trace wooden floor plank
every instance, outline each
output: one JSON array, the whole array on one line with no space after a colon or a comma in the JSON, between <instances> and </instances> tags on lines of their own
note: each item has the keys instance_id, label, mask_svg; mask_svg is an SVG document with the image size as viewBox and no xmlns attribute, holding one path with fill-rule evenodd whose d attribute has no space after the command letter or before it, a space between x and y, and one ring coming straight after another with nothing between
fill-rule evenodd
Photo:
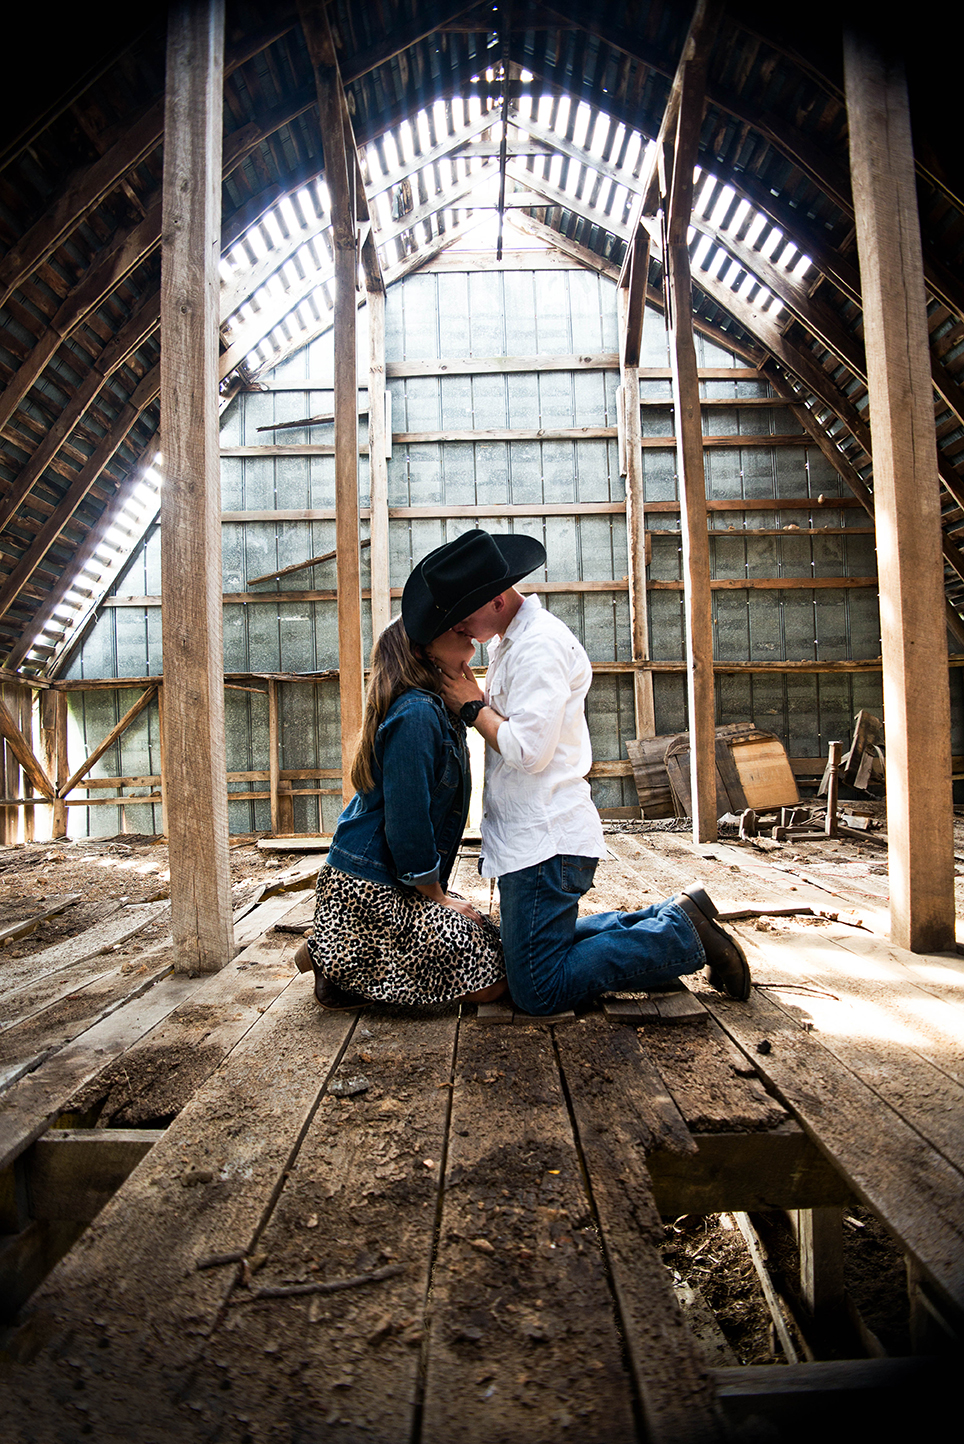
<instances>
[{"instance_id":1,"label":"wooden floor plank","mask_svg":"<svg viewBox=\"0 0 964 1444\"><path fill-rule=\"evenodd\" d=\"M234 1416L241 1414L255 1437L302 1438L307 1417L337 1438L411 1439L417 1404L424 1313L436 1229L439 1180L445 1151L458 1013L453 1006L433 1016L384 1009L362 1015L327 1096L318 1109L257 1248L266 1260L251 1282L256 1287L353 1277L397 1264L405 1269L396 1277L336 1294L241 1303L246 1290L235 1289L227 1319L216 1329L192 1384L189 1403L208 1425L230 1432ZM263 1387L263 1360L274 1351L297 1376L297 1387L267 1396ZM340 1085L365 1090L334 1098L330 1091Z\"/></svg>"},{"instance_id":2,"label":"wooden floor plank","mask_svg":"<svg viewBox=\"0 0 964 1444\"><path fill-rule=\"evenodd\" d=\"M28 1438L68 1436L81 1416L96 1439L137 1438L139 1444L168 1444L171 1439L211 1438L183 1400L195 1361L235 1281L237 1265L197 1270L198 1258L240 1250L251 1253L326 1080L355 1023L355 1014L321 1013L309 991L294 984L284 991L188 1105L33 1298L20 1333L39 1351L30 1363L7 1366L5 1382L8 1420ZM84 1383L84 1415L76 1414L78 1379Z\"/></svg>"},{"instance_id":3,"label":"wooden floor plank","mask_svg":"<svg viewBox=\"0 0 964 1444\"><path fill-rule=\"evenodd\" d=\"M0 948L4 947L6 943L30 934L43 922L59 914L75 903L81 900L83 894L73 893L47 897L47 907L40 913L0 926Z\"/></svg>"},{"instance_id":4,"label":"wooden floor plank","mask_svg":"<svg viewBox=\"0 0 964 1444\"><path fill-rule=\"evenodd\" d=\"M685 1032L662 1028L643 1028L640 1035L644 1049L692 1133L745 1132L770 1131L785 1124L789 1117L787 1110L767 1093L754 1068L716 1023L711 1021L697 1039Z\"/></svg>"},{"instance_id":5,"label":"wooden floor plank","mask_svg":"<svg viewBox=\"0 0 964 1444\"><path fill-rule=\"evenodd\" d=\"M647 1108L648 1081L625 1045L625 1028L603 1025L594 1029L568 1030L558 1036L557 1044L620 1310L623 1331L643 1405L647 1439L656 1444L705 1444L725 1438L714 1390L685 1323L658 1250L664 1234L646 1166L647 1141L637 1123L640 1107Z\"/></svg>"},{"instance_id":6,"label":"wooden floor plank","mask_svg":"<svg viewBox=\"0 0 964 1444\"><path fill-rule=\"evenodd\" d=\"M0 1098L0 1168L4 1168L51 1124L78 1090L199 989L199 979L186 976L168 976L160 981L142 998L137 999L100 1022L67 1047L59 1051L40 1069L19 1079Z\"/></svg>"},{"instance_id":7,"label":"wooden floor plank","mask_svg":"<svg viewBox=\"0 0 964 1444\"><path fill-rule=\"evenodd\" d=\"M636 1438L632 1383L624 1364L602 1257L559 1080L550 1028L492 1028L467 1020L461 1031L438 1256L432 1284L426 1385L421 1438L424 1444L504 1440L540 1444L569 1436L583 1444L619 1444Z\"/></svg>"},{"instance_id":8,"label":"wooden floor plank","mask_svg":"<svg viewBox=\"0 0 964 1444\"><path fill-rule=\"evenodd\" d=\"M176 1036L186 1022L193 1046L205 1042L211 1071L259 1016L259 1012L292 977L284 942L278 938L266 951L263 944L243 953L219 973L205 977L174 975L162 978L143 997L132 1000L91 1027L65 1047L51 1054L37 1070L19 1079L0 1096L0 1167L5 1167L87 1089L97 1089L115 1059L119 1071L128 1075L140 1050L156 1051L162 1078L172 1070L171 1045L185 1041ZM196 1059L191 1074L191 1093L208 1073L197 1074ZM224 1041L209 1036L222 1027L228 1030ZM262 973L256 980L252 970ZM170 1020L166 1030L158 1028Z\"/></svg>"},{"instance_id":9,"label":"wooden floor plank","mask_svg":"<svg viewBox=\"0 0 964 1444\"><path fill-rule=\"evenodd\" d=\"M0 1090L6 1089L21 1076L37 1067L54 1050L62 1047L128 1002L141 996L172 971L172 960L168 949L155 962L132 973L129 968L116 968L97 979L78 985L70 994L43 1008L35 1008L13 1026L0 1033Z\"/></svg>"},{"instance_id":10,"label":"wooden floor plank","mask_svg":"<svg viewBox=\"0 0 964 1444\"><path fill-rule=\"evenodd\" d=\"M964 1015L920 989L902 970L881 960L877 954L865 958L843 949L834 941L809 930L805 934L743 935L749 953L764 960L757 972L772 980L772 996L786 1009L807 1014L821 1043L867 1084L890 1107L929 1142L956 1168L964 1173L964 1061ZM811 987L809 992L795 991L800 987Z\"/></svg>"},{"instance_id":11,"label":"wooden floor plank","mask_svg":"<svg viewBox=\"0 0 964 1444\"><path fill-rule=\"evenodd\" d=\"M12 1028L19 1028L37 1014L69 999L85 989L99 990L113 986L114 979L121 981L126 977L131 987L136 986L136 974L143 978L153 975L172 963L172 939L168 938L119 963L109 952L82 961L41 978L36 984L26 984L9 1005L10 1016L0 1022L0 1047L4 1046L2 1036Z\"/></svg>"},{"instance_id":12,"label":"wooden floor plank","mask_svg":"<svg viewBox=\"0 0 964 1444\"><path fill-rule=\"evenodd\" d=\"M15 960L4 961L0 981L0 996L6 1013L18 1006L15 1000L22 991L31 989L42 979L53 973L97 956L109 947L117 945L134 936L171 907L168 901L157 901L123 907L99 923L79 934L36 954L31 954Z\"/></svg>"},{"instance_id":13,"label":"wooden floor plank","mask_svg":"<svg viewBox=\"0 0 964 1444\"><path fill-rule=\"evenodd\" d=\"M833 1162L864 1202L875 1211L920 1265L925 1275L956 1310L964 1310L964 1177L818 1040L777 1004L756 991L749 1005L736 1003L718 995L706 1003L723 1028L759 1070L820 1148ZM759 1051L763 1041L769 1050Z\"/></svg>"},{"instance_id":14,"label":"wooden floor plank","mask_svg":"<svg viewBox=\"0 0 964 1444\"><path fill-rule=\"evenodd\" d=\"M175 1117L293 978L294 941L271 935L252 944L221 972L210 976L188 1000L101 1071L69 1099L69 1108L79 1119L94 1111L100 1126L156 1126ZM311 994L308 978L298 984Z\"/></svg>"}]
</instances>

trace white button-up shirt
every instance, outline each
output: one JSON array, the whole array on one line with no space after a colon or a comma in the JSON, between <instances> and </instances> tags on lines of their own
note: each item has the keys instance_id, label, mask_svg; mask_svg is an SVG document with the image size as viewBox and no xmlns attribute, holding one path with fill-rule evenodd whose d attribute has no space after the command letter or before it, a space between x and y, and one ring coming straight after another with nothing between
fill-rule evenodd
<instances>
[{"instance_id":1,"label":"white button-up shirt","mask_svg":"<svg viewBox=\"0 0 964 1444\"><path fill-rule=\"evenodd\" d=\"M495 877L525 868L561 854L600 858L607 855L601 825L586 776L593 760L583 704L593 676L587 653L562 621L543 609L537 595L529 595L501 638L490 650L490 662L485 681L485 700L506 719L498 728L498 751L486 745L485 782L481 828L482 877Z\"/></svg>"}]
</instances>

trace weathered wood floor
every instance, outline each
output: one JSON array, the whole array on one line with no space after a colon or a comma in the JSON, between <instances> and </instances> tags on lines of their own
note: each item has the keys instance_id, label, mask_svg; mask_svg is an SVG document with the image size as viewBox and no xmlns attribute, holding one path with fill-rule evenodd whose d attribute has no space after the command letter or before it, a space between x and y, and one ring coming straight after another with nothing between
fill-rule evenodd
<instances>
[{"instance_id":1,"label":"weathered wood floor","mask_svg":"<svg viewBox=\"0 0 964 1444\"><path fill-rule=\"evenodd\" d=\"M165 976L161 953L122 991L101 958L78 1010L76 963L67 964L70 994L31 991L21 1018L1 1033L0 1162L5 1168L6 1257L43 1273L43 1257L80 1238L8 1325L2 1381L11 1440L387 1441L708 1440L728 1437L723 1402L739 1386L704 1369L657 1253L661 1215L770 1207L812 1209L858 1197L875 1209L905 1246L919 1295L935 1318L956 1322L964 1310L964 1133L961 1064L964 967L956 958L915 958L850 925L738 924L758 983L749 1005L732 1004L693 983L702 1019L619 1022L599 1012L555 1024L487 1024L469 1009L322 1014L290 963L298 933L268 932L255 912L245 920L252 942L214 979ZM668 894L695 875L723 905L729 877L735 899L836 909L872 913L867 899L833 897L732 848L693 850L683 839L618 836L599 906L627 906ZM175 1118L165 1130L46 1130L111 1067L157 1074L191 1057L188 1082L166 1081ZM271 922L300 918L306 904L295 894L272 902ZM84 1232L93 1215L136 1156L141 1161Z\"/></svg>"}]
</instances>

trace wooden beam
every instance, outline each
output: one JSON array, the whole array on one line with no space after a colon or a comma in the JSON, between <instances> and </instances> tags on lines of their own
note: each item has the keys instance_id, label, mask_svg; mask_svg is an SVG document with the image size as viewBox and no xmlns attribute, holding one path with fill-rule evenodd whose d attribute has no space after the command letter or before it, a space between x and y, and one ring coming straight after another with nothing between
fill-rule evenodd
<instances>
[{"instance_id":1,"label":"wooden beam","mask_svg":"<svg viewBox=\"0 0 964 1444\"><path fill-rule=\"evenodd\" d=\"M776 296L807 331L862 380L866 378L866 360L863 346L859 338L846 330L831 306L812 294L812 284L775 265L760 252L747 245L736 236L716 229L709 222L694 214L690 222L700 234L710 237L715 244L713 250L707 255L706 269L718 267L720 248ZM701 266L697 279L704 273Z\"/></svg>"},{"instance_id":2,"label":"wooden beam","mask_svg":"<svg viewBox=\"0 0 964 1444\"><path fill-rule=\"evenodd\" d=\"M52 809L51 824L51 838L56 839L67 836L67 810L62 801L63 785L68 775L67 729L67 693L50 688L41 695L41 733L44 744L44 756L47 774L54 780L56 796Z\"/></svg>"},{"instance_id":3,"label":"wooden beam","mask_svg":"<svg viewBox=\"0 0 964 1444\"><path fill-rule=\"evenodd\" d=\"M88 756L84 762L57 791L58 797L63 798L73 791L99 759L127 729L130 725L151 702L159 689L155 686L149 686L139 698Z\"/></svg>"},{"instance_id":4,"label":"wooden beam","mask_svg":"<svg viewBox=\"0 0 964 1444\"><path fill-rule=\"evenodd\" d=\"M865 450L870 453L870 432L865 418L813 356L786 338L771 316L759 306L752 304L706 272L699 272L694 282L707 297L729 313L760 347L791 371L810 392L834 412ZM722 343L732 350L736 347L733 338L723 338Z\"/></svg>"},{"instance_id":5,"label":"wooden beam","mask_svg":"<svg viewBox=\"0 0 964 1444\"><path fill-rule=\"evenodd\" d=\"M336 503L337 590L343 796L347 803L352 794L350 775L351 764L361 727L364 703L364 670L362 646L359 533L356 343L356 295L358 267L356 182L358 169L334 47L324 6L317 0L299 0L299 11L316 80L320 124L332 214L332 230L335 252L334 381Z\"/></svg>"},{"instance_id":6,"label":"wooden beam","mask_svg":"<svg viewBox=\"0 0 964 1444\"><path fill-rule=\"evenodd\" d=\"M698 374L692 318L692 296L687 236L692 203L694 170L704 107L706 68L719 13L713 0L699 0L673 87L680 97L670 172L662 181L668 189L665 217L666 310L676 422L678 483L683 515L682 546L686 625L687 684L693 830L694 842L712 842L717 838L715 700L708 530Z\"/></svg>"},{"instance_id":7,"label":"wooden beam","mask_svg":"<svg viewBox=\"0 0 964 1444\"><path fill-rule=\"evenodd\" d=\"M161 317L162 321L161 400L165 481L161 502L162 624L165 677L163 771L171 878L172 923L178 970L188 972L218 972L234 954L229 861L224 719L221 583L220 480L217 391L218 293L223 105L223 0L198 5L182 0L169 15L165 131Z\"/></svg>"},{"instance_id":8,"label":"wooden beam","mask_svg":"<svg viewBox=\"0 0 964 1444\"><path fill-rule=\"evenodd\" d=\"M16 289L36 271L73 229L120 181L127 172L147 156L161 140L164 103L160 100L155 102L132 123L124 127L123 135L107 152L71 178L64 189L45 213L14 245L0 263L0 305L4 305Z\"/></svg>"},{"instance_id":9,"label":"wooden beam","mask_svg":"<svg viewBox=\"0 0 964 1444\"><path fill-rule=\"evenodd\" d=\"M55 789L43 767L34 754L30 742L23 734L13 715L4 703L0 700L0 733L19 765L30 781L47 798L52 800L55 795Z\"/></svg>"},{"instance_id":10,"label":"wooden beam","mask_svg":"<svg viewBox=\"0 0 964 1444\"><path fill-rule=\"evenodd\" d=\"M391 379L432 376L495 374L581 370L619 370L619 358L617 353L597 353L593 354L551 356L541 355L517 357L454 357L437 360L391 361L386 363L386 376ZM665 374L668 381L670 373L668 369Z\"/></svg>"},{"instance_id":11,"label":"wooden beam","mask_svg":"<svg viewBox=\"0 0 964 1444\"><path fill-rule=\"evenodd\" d=\"M385 297L383 292L369 290L368 302L369 354L369 437L371 606L373 639L378 637L391 620L389 553L388 460L392 446L391 428L386 408L391 406L391 398L386 388L385 329Z\"/></svg>"},{"instance_id":12,"label":"wooden beam","mask_svg":"<svg viewBox=\"0 0 964 1444\"><path fill-rule=\"evenodd\" d=\"M84 319L102 303L133 269L143 261L160 242L161 207L159 199L134 226L116 236L63 301L48 327L38 338L29 354L14 373L0 397L0 428L10 419L19 403L27 394L61 344Z\"/></svg>"},{"instance_id":13,"label":"wooden beam","mask_svg":"<svg viewBox=\"0 0 964 1444\"><path fill-rule=\"evenodd\" d=\"M23 843L32 843L35 839L35 822L36 810L32 800L34 796L33 779L28 775L24 778L23 835ZM33 733L33 695L29 688L21 688L19 700L20 720L20 731L25 738L32 739Z\"/></svg>"},{"instance_id":14,"label":"wooden beam","mask_svg":"<svg viewBox=\"0 0 964 1444\"><path fill-rule=\"evenodd\" d=\"M621 360L625 368L631 368L638 371L648 279L650 247L648 232L644 228L638 227L628 247L629 265L627 292L627 305L624 337L620 347Z\"/></svg>"},{"instance_id":15,"label":"wooden beam","mask_svg":"<svg viewBox=\"0 0 964 1444\"><path fill-rule=\"evenodd\" d=\"M277 836L280 831L279 797L278 793L280 776L280 748L278 702L278 683L273 679L268 679L268 707L269 729L268 740L270 817L272 834Z\"/></svg>"},{"instance_id":16,"label":"wooden beam","mask_svg":"<svg viewBox=\"0 0 964 1444\"><path fill-rule=\"evenodd\" d=\"M328 552L309 558L305 561L293 564L279 570L249 579L249 586L277 579L337 558L337 550L329 550ZM370 539L364 539L358 544L363 548L371 545Z\"/></svg>"},{"instance_id":17,"label":"wooden beam","mask_svg":"<svg viewBox=\"0 0 964 1444\"><path fill-rule=\"evenodd\" d=\"M906 83L900 62L886 56L864 35L846 32L844 54L852 174L862 283L875 479L874 489L880 578L890 868L891 931L895 942L916 952L955 948L950 726L946 639L943 628L933 625L944 610L937 455L924 286Z\"/></svg>"},{"instance_id":18,"label":"wooden beam","mask_svg":"<svg viewBox=\"0 0 964 1444\"><path fill-rule=\"evenodd\" d=\"M812 1318L819 1324L830 1321L845 1305L843 1232L843 1210L838 1204L813 1208L802 1208L794 1212L799 1250L801 1296Z\"/></svg>"}]
</instances>

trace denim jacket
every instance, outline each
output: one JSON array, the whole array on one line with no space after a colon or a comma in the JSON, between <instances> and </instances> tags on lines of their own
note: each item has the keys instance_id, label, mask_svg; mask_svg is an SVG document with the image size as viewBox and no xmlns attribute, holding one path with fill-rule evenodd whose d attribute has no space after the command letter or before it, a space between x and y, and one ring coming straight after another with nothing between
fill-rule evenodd
<instances>
[{"instance_id":1,"label":"denim jacket","mask_svg":"<svg viewBox=\"0 0 964 1444\"><path fill-rule=\"evenodd\" d=\"M374 788L368 793L356 793L339 818L329 853L329 863L339 871L377 883L413 887L438 881L446 888L468 814L471 784L464 724L449 713L438 695L412 688L394 700L376 734L373 759Z\"/></svg>"}]
</instances>

